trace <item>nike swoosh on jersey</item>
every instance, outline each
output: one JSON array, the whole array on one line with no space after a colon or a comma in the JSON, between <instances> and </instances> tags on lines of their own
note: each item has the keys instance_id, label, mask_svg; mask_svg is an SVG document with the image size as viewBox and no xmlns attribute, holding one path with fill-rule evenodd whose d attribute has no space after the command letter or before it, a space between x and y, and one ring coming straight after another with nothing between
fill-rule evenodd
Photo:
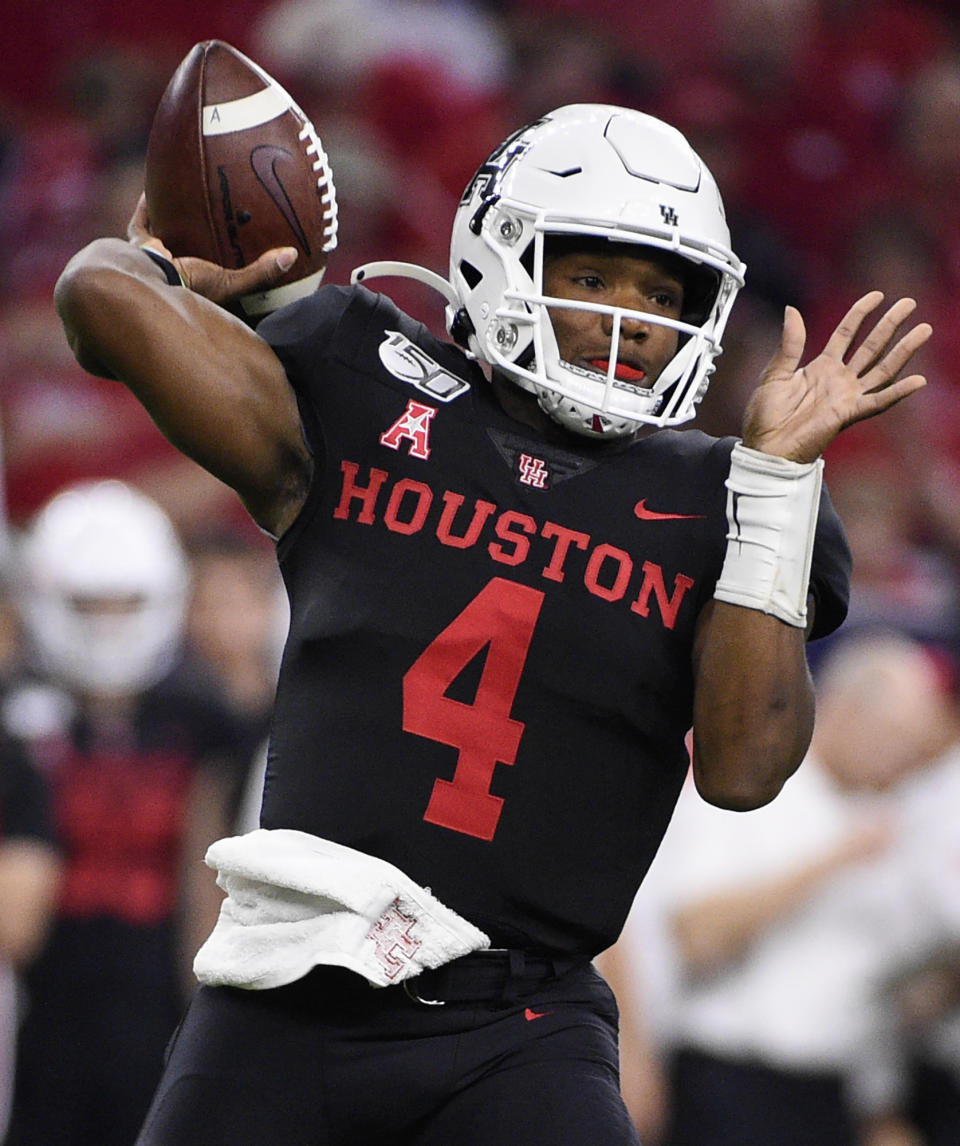
<instances>
[{"instance_id":1,"label":"nike swoosh on jersey","mask_svg":"<svg viewBox=\"0 0 960 1146\"><path fill-rule=\"evenodd\" d=\"M302 226L277 170L277 163L294 158L287 150L275 145L264 144L253 149L250 154L250 164L257 178L279 210L290 227L303 251L308 257L311 253L310 246Z\"/></svg>"},{"instance_id":2,"label":"nike swoosh on jersey","mask_svg":"<svg viewBox=\"0 0 960 1146\"><path fill-rule=\"evenodd\" d=\"M545 1017L554 1013L553 1011L540 1012L536 1012L527 1006L524 1011L524 1018L528 1021L533 1021Z\"/></svg>"},{"instance_id":3,"label":"nike swoosh on jersey","mask_svg":"<svg viewBox=\"0 0 960 1146\"><path fill-rule=\"evenodd\" d=\"M646 498L641 498L634 507L634 514L638 519L646 521L685 520L704 519L706 514L680 514L659 512L646 507Z\"/></svg>"}]
</instances>

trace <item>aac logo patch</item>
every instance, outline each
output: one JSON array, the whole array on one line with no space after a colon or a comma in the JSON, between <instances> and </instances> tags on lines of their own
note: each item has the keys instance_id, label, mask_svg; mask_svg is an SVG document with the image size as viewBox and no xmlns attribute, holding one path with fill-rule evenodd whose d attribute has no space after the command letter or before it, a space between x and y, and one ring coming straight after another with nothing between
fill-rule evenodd
<instances>
[{"instance_id":1,"label":"aac logo patch","mask_svg":"<svg viewBox=\"0 0 960 1146\"><path fill-rule=\"evenodd\" d=\"M470 388L469 383L446 370L421 348L399 332L388 330L386 339L379 346L379 357L386 370L396 378L413 386L434 400L446 403L452 401Z\"/></svg>"},{"instance_id":2,"label":"aac logo patch","mask_svg":"<svg viewBox=\"0 0 960 1146\"><path fill-rule=\"evenodd\" d=\"M389 429L380 435L379 440L380 444L397 451L404 440L409 442L408 451L409 456L426 461L430 455L429 434L431 421L437 412L435 407L427 406L410 398L403 413Z\"/></svg>"}]
</instances>

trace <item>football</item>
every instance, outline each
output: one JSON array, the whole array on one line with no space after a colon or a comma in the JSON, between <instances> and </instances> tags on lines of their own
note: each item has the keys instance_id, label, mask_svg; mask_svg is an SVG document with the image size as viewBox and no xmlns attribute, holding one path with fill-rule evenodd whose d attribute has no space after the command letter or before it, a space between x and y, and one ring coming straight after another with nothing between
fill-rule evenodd
<instances>
[{"instance_id":1,"label":"football","mask_svg":"<svg viewBox=\"0 0 960 1146\"><path fill-rule=\"evenodd\" d=\"M145 193L150 229L175 256L197 256L230 268L243 267L272 246L296 246L300 253L295 265L272 289L239 299L242 313L253 320L317 288L337 239L337 204L330 164L313 126L283 87L249 58L225 42L212 40L196 44L178 66L161 98L152 122L145 162Z\"/></svg>"}]
</instances>

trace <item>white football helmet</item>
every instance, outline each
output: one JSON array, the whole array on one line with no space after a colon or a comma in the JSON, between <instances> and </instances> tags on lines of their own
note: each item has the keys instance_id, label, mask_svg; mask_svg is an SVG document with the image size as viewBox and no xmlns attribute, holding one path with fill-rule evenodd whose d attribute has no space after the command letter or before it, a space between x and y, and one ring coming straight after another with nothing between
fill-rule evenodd
<instances>
[{"instance_id":1,"label":"white football helmet","mask_svg":"<svg viewBox=\"0 0 960 1146\"><path fill-rule=\"evenodd\" d=\"M81 483L57 494L38 514L25 533L20 551L23 580L23 613L27 629L42 667L66 685L93 694L131 694L157 682L170 666L180 644L189 582L189 566L172 523L162 509L142 493L116 480Z\"/></svg>"},{"instance_id":2,"label":"white football helmet","mask_svg":"<svg viewBox=\"0 0 960 1146\"><path fill-rule=\"evenodd\" d=\"M453 225L449 285L435 275L398 264L375 264L354 271L354 282L372 273L413 274L447 294L447 327L461 345L534 395L550 416L574 432L604 438L628 436L642 424L675 425L693 418L721 348L721 337L746 269L732 250L721 198L712 175L679 131L650 115L614 106L585 104L564 106L507 138L478 170L465 191ZM634 244L679 256L689 264L682 321L622 308L545 297L543 290L544 251L550 237L560 235ZM609 367L604 374L574 367L561 359L547 307L573 306L613 316ZM616 377L620 324L634 318L669 326L680 332L678 352L657 378L643 385Z\"/></svg>"}]
</instances>

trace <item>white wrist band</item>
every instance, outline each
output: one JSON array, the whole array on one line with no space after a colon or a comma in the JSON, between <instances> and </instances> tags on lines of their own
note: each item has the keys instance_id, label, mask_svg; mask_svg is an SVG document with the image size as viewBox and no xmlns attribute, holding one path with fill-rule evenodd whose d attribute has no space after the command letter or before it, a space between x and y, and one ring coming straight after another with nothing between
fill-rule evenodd
<instances>
[{"instance_id":1,"label":"white wrist band","mask_svg":"<svg viewBox=\"0 0 960 1146\"><path fill-rule=\"evenodd\" d=\"M733 448L728 479L727 519L729 527L725 560L714 594L716 599L771 614L791 625L802 628L806 626L808 584L819 507L823 462L798 463L736 444Z\"/></svg>"}]
</instances>

